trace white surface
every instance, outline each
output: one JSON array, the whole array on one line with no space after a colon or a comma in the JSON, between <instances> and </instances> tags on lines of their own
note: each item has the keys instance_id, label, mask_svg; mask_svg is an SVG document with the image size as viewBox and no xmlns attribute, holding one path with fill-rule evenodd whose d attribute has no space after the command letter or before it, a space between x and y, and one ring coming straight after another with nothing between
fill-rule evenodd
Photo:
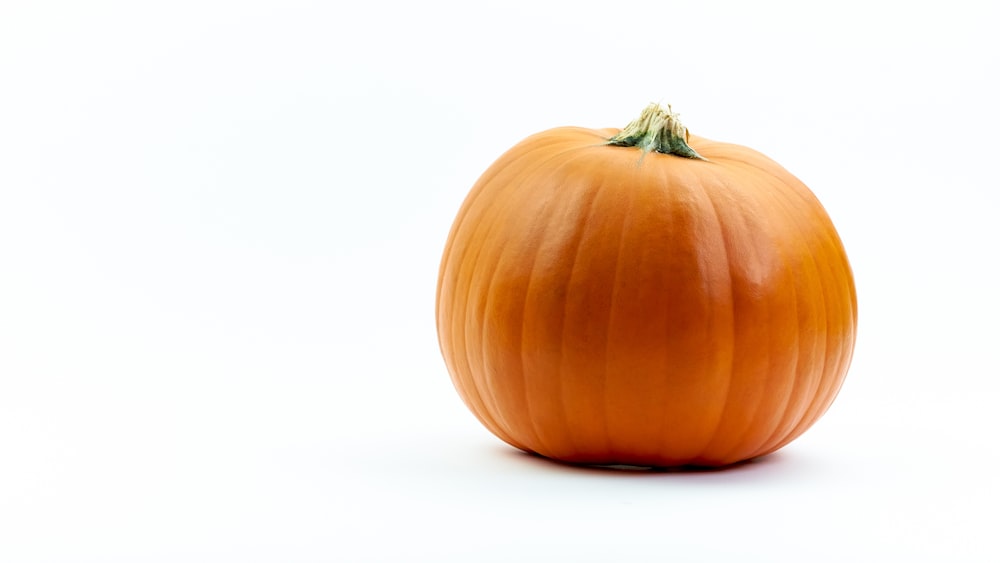
<instances>
[{"instance_id":1,"label":"white surface","mask_svg":"<svg viewBox=\"0 0 1000 563\"><path fill-rule=\"evenodd\" d=\"M998 375L997 220L998 43L995 2L731 3L501 3L493 4L318 2L13 2L0 8L0 562L629 561L998 561ZM530 133L558 125L622 126L650 101L670 102L696 134L755 147L785 165L815 190L838 226L855 268L860 302L860 337L851 374L834 408L810 432L775 456L721 473L655 473L572 469L516 453L485 432L458 401L437 350L432 308L438 261L453 216L474 179L501 152Z\"/></svg>"}]
</instances>

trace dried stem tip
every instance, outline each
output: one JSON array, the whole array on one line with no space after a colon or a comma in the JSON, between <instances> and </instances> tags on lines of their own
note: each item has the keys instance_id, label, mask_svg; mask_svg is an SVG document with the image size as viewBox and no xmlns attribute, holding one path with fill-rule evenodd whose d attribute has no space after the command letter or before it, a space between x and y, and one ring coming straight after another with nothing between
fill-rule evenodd
<instances>
[{"instance_id":1,"label":"dried stem tip","mask_svg":"<svg viewBox=\"0 0 1000 563\"><path fill-rule=\"evenodd\" d=\"M644 109L640 117L627 125L620 133L609 139L608 144L615 146L636 147L640 149L645 153L652 152L675 155L688 158L706 160L687 144L688 132L678 119L678 115L672 112L672 108L668 105L666 111L657 103L653 103Z\"/></svg>"}]
</instances>

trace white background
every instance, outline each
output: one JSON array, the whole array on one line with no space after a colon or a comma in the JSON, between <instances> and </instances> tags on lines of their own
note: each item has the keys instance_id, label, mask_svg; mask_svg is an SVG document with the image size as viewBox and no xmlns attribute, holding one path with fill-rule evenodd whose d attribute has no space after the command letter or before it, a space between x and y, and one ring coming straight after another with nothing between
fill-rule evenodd
<instances>
[{"instance_id":1,"label":"white background","mask_svg":"<svg viewBox=\"0 0 1000 563\"><path fill-rule=\"evenodd\" d=\"M996 2L509 2L59 2L5 0L0 6L0 562L635 561L998 561L999 301L997 295L1000 48ZM502 152L530 133L561 125L622 127L650 101L670 102L695 134L756 147L802 178L824 202L849 251L859 292L860 334L852 369L837 403L812 430L777 454L724 472L628 472L570 468L519 454L484 431L457 398L438 352L433 312L438 260L454 214L476 177Z\"/></svg>"}]
</instances>

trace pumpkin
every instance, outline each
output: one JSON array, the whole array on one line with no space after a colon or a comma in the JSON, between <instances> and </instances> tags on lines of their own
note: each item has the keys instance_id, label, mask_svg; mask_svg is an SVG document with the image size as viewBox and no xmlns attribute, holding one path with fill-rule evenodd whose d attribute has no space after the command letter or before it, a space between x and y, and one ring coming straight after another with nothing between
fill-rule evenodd
<instances>
[{"instance_id":1,"label":"pumpkin","mask_svg":"<svg viewBox=\"0 0 1000 563\"><path fill-rule=\"evenodd\" d=\"M530 136L501 156L479 179L463 203L448 237L439 270L435 316L441 352L458 394L479 421L497 437L518 449L568 463L647 466L723 466L772 453L802 434L827 411L841 387L851 360L857 328L857 300L851 267L832 221L811 190L782 167L753 149L690 135L670 109L653 104L622 130L561 127Z\"/></svg>"}]
</instances>

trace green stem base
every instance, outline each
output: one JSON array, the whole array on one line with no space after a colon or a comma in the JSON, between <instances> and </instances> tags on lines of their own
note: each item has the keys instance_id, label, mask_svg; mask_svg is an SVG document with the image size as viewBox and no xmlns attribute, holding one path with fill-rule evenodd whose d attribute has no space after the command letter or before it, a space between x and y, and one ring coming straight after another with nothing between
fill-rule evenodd
<instances>
[{"instance_id":1,"label":"green stem base","mask_svg":"<svg viewBox=\"0 0 1000 563\"><path fill-rule=\"evenodd\" d=\"M665 111L659 104L653 103L643 110L639 118L631 122L619 133L608 140L608 144L613 146L634 147L641 149L644 153L653 152L669 154L692 159L706 160L687 144L688 131L680 122L670 106Z\"/></svg>"}]
</instances>

